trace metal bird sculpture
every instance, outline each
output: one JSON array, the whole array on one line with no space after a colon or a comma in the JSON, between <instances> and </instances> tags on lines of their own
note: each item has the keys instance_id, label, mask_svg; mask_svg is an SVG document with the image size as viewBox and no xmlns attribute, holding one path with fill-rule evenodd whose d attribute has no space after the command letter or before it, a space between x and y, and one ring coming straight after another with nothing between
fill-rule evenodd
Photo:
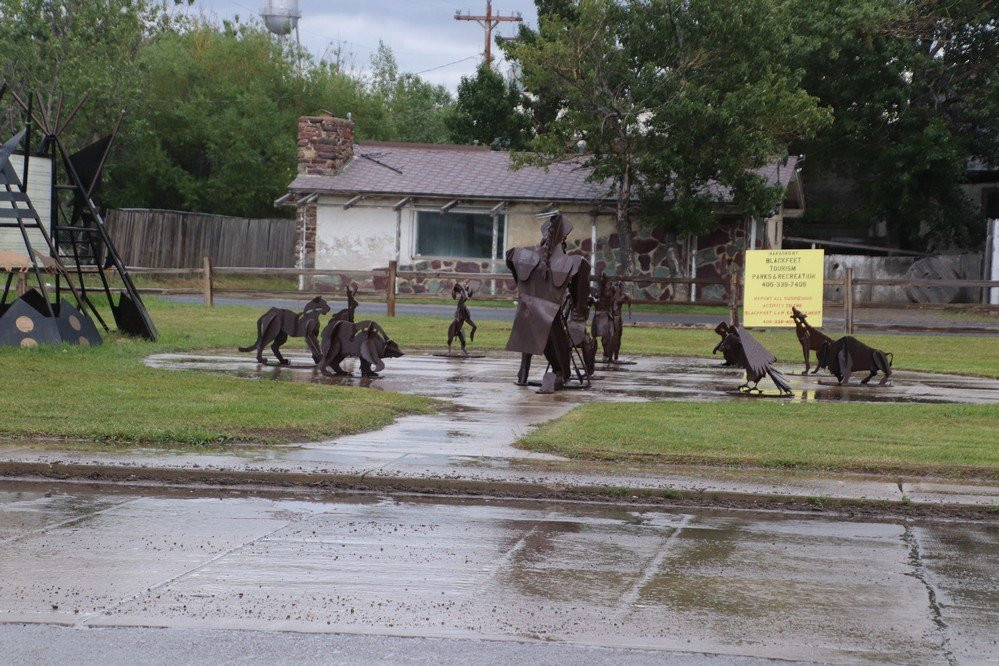
<instances>
[{"instance_id":1,"label":"metal bird sculpture","mask_svg":"<svg viewBox=\"0 0 999 666\"><path fill-rule=\"evenodd\" d=\"M762 393L758 386L758 382L768 374L782 395L792 395L791 387L784 375L774 368L775 357L741 326L729 327L727 336L720 345L727 358L730 352L734 358L736 366L745 370L747 381L738 388L742 391Z\"/></svg>"}]
</instances>

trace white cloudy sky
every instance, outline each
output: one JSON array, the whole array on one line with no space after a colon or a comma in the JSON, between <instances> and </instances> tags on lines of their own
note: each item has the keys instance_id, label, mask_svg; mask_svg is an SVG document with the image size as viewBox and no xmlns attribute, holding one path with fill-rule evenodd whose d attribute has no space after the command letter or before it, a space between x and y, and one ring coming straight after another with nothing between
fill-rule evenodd
<instances>
[{"instance_id":1,"label":"white cloudy sky","mask_svg":"<svg viewBox=\"0 0 999 666\"><path fill-rule=\"evenodd\" d=\"M455 10L476 14L484 14L486 0L299 0L302 17L299 27L302 44L319 59L331 46L340 43L352 54L354 65L367 69L370 57L381 39L393 49L402 70L421 73L424 78L455 90L462 75L472 74L480 61L484 45L484 32L475 22L454 21ZM222 18L256 17L266 0L195 0L193 7L183 11ZM536 24L534 0L494 0L493 11L508 15L519 11L529 24ZM516 23L501 23L498 33L510 37L516 33Z\"/></svg>"}]
</instances>

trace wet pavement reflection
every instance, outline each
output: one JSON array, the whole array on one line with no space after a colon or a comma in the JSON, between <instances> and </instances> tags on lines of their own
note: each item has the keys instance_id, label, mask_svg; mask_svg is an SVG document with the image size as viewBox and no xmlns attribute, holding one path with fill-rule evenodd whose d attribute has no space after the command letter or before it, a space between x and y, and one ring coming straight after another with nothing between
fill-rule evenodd
<instances>
[{"instance_id":1,"label":"wet pavement reflection","mask_svg":"<svg viewBox=\"0 0 999 666\"><path fill-rule=\"evenodd\" d=\"M149 626L281 630L554 641L822 661L975 662L999 658L999 528L994 524L931 522L859 522L811 516L516 501L449 500L367 495L292 497L238 495L205 498L189 492L96 494L77 488L6 485L0 493L0 622L62 623L74 626Z\"/></svg>"}]
</instances>

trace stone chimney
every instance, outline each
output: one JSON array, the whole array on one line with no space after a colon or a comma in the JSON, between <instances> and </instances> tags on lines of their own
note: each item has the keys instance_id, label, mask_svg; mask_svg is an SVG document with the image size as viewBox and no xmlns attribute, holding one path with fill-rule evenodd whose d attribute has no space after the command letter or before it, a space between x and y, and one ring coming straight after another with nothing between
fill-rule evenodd
<instances>
[{"instance_id":1,"label":"stone chimney","mask_svg":"<svg viewBox=\"0 0 999 666\"><path fill-rule=\"evenodd\" d=\"M303 116L299 118L298 129L298 174L334 176L353 158L354 132L354 123L350 120L335 118L329 115L320 116Z\"/></svg>"}]
</instances>

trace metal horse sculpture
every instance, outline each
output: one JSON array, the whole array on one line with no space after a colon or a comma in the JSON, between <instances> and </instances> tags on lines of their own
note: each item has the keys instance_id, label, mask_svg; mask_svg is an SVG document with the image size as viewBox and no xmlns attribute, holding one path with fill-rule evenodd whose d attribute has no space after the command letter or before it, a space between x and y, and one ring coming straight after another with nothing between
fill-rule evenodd
<instances>
[{"instance_id":1,"label":"metal horse sculpture","mask_svg":"<svg viewBox=\"0 0 999 666\"><path fill-rule=\"evenodd\" d=\"M467 357L466 342L463 330L464 323L468 323L470 327L469 341L474 341L474 337L477 327L472 319L466 303L475 292L470 287L468 282L462 283L456 282L452 288L452 297L458 301L453 320L448 329L448 352L450 356L453 340L457 337L460 343L462 351Z\"/></svg>"},{"instance_id":2,"label":"metal horse sculpture","mask_svg":"<svg viewBox=\"0 0 999 666\"><path fill-rule=\"evenodd\" d=\"M850 336L845 336L834 342L830 341L823 344L817 354L820 367L827 367L831 373L837 377L839 385L846 385L849 381L851 375L854 370L867 370L870 374L860 382L866 385L879 371L884 374L878 385L885 386L892 374L893 355L871 347Z\"/></svg>"},{"instance_id":3,"label":"metal horse sculpture","mask_svg":"<svg viewBox=\"0 0 999 666\"><path fill-rule=\"evenodd\" d=\"M747 381L738 389L747 393L757 392L762 395L762 390L758 388L758 383L765 375L769 375L782 395L792 395L791 387L786 378L771 365L775 362L776 358L743 328L739 326L730 326L726 337L719 346L725 354L732 353L735 360L735 365L745 370Z\"/></svg>"},{"instance_id":4,"label":"metal horse sculpture","mask_svg":"<svg viewBox=\"0 0 999 666\"><path fill-rule=\"evenodd\" d=\"M273 352L281 365L286 365L290 362L280 354L280 347L291 337L304 337L315 363L319 361L321 353L317 338L319 331L319 316L330 311L329 305L323 298L316 296L305 305L302 313L296 313L290 310L279 308L271 308L257 320L257 339L252 345L238 348L242 353L255 350L258 363L267 363L267 359L263 357L264 347L270 344Z\"/></svg>"},{"instance_id":5,"label":"metal horse sculpture","mask_svg":"<svg viewBox=\"0 0 999 666\"><path fill-rule=\"evenodd\" d=\"M550 393L562 388L571 378L575 362L572 355L573 347L566 325L569 315L568 310L576 310L579 316L585 316L588 306L590 265L583 256L569 256L565 251L565 240L573 228L572 223L558 212L546 214L547 219L542 226L542 242L537 248L525 247L511 248L506 255L506 264L518 286L518 303L511 334L505 349L522 353L522 359L517 383L526 386L532 355L545 354L550 370L544 374L539 393ZM577 376L587 377L584 371L577 370Z\"/></svg>"},{"instance_id":6,"label":"metal horse sculpture","mask_svg":"<svg viewBox=\"0 0 999 666\"><path fill-rule=\"evenodd\" d=\"M832 343L832 339L814 327L806 321L807 315L793 306L791 317L795 324L796 335L801 345L805 363L805 369L801 374L808 375L810 368L810 352L815 351L818 359L818 353L825 343ZM812 374L817 373L822 366L817 360L817 364Z\"/></svg>"},{"instance_id":7,"label":"metal horse sculpture","mask_svg":"<svg viewBox=\"0 0 999 666\"><path fill-rule=\"evenodd\" d=\"M623 331L623 304L628 303L629 316L631 316L631 300L625 289L623 281L612 283L607 275L601 275L598 288L595 313L592 326L593 337L600 339L603 352L603 363L618 363Z\"/></svg>"},{"instance_id":8,"label":"metal horse sculpture","mask_svg":"<svg viewBox=\"0 0 999 666\"><path fill-rule=\"evenodd\" d=\"M389 338L380 325L373 321L365 321L354 323L343 320L331 320L323 330L321 344L321 356L316 362L323 375L350 375L339 365L348 357L355 357L359 359L362 377L377 377L379 372L384 369L383 359L400 357L404 355L395 342ZM328 368L333 368L332 374Z\"/></svg>"}]
</instances>

